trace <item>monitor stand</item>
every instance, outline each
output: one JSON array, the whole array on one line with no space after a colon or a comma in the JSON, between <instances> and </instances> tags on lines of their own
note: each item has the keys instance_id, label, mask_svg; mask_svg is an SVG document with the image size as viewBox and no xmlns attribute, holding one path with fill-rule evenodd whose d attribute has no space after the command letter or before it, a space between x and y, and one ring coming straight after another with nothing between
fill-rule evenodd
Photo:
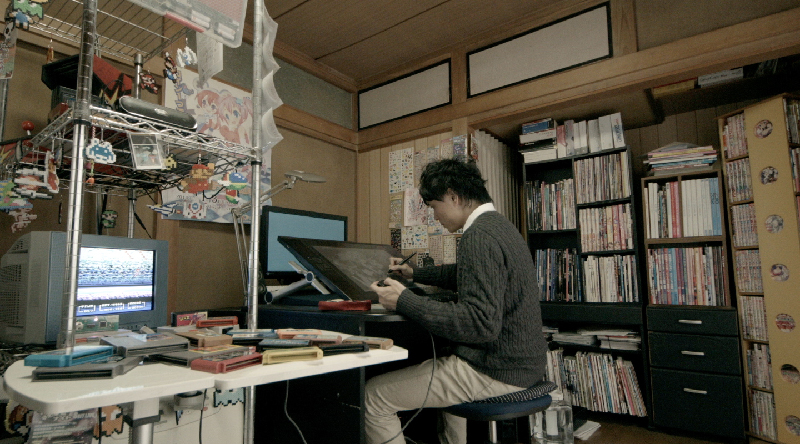
<instances>
[{"instance_id":1,"label":"monitor stand","mask_svg":"<svg viewBox=\"0 0 800 444\"><path fill-rule=\"evenodd\" d=\"M268 291L265 296L265 299L268 304L279 303L283 305L317 305L318 302L336 298L336 295L331 294L325 286L315 278L314 273L305 269L292 260L288 262L297 272L303 276L301 279L276 291Z\"/></svg>"}]
</instances>

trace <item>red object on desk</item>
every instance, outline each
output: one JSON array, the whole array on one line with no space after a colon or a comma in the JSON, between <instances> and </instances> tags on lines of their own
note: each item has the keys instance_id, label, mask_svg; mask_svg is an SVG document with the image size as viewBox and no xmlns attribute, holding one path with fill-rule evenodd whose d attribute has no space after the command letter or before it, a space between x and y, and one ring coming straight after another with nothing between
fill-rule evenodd
<instances>
[{"instance_id":1,"label":"red object on desk","mask_svg":"<svg viewBox=\"0 0 800 444\"><path fill-rule=\"evenodd\" d=\"M320 301L318 304L318 309L322 311L332 311L336 310L341 311L369 311L371 308L372 302L368 300L364 301Z\"/></svg>"}]
</instances>

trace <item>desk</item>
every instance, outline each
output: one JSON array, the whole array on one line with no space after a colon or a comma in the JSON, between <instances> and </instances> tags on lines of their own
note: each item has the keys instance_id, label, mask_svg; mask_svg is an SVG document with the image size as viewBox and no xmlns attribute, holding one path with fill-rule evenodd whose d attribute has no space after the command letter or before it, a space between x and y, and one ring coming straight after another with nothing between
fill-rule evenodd
<instances>
[{"instance_id":1,"label":"desk","mask_svg":"<svg viewBox=\"0 0 800 444\"><path fill-rule=\"evenodd\" d=\"M188 368L161 364L154 364L137 367L125 374L112 379L101 379L66 381L32 381L32 372L37 367L25 366L23 361L18 361L9 367L3 376L3 386L9 397L32 410L47 414L64 413L124 403L133 403L133 411L131 417L135 423L159 416L159 397L181 393L214 388L215 374L193 371ZM132 427L132 443L151 443L153 436L153 422Z\"/></svg>"},{"instance_id":2,"label":"desk","mask_svg":"<svg viewBox=\"0 0 800 444\"><path fill-rule=\"evenodd\" d=\"M303 431L308 444L356 444L365 442L363 435L364 419L364 389L365 381L376 374L394 370L429 359L432 355L431 340L427 331L414 322L395 312L380 308L365 312L353 311L319 311L315 306L286 306L275 304L259 306L259 328L313 328L340 332L350 335L386 337L394 340L395 345L408 350L408 359L401 362L389 363L375 367L361 367L330 374L315 376L291 384L288 409L291 416ZM285 419L283 402L275 403L276 399L284 400L286 387L283 383L258 386L256 416L274 418L274 421L261 421L254 424L256 436L265 442L280 442L284 444L302 444L292 424ZM425 422L420 416L411 427L426 430L435 430L435 423Z\"/></svg>"},{"instance_id":3,"label":"desk","mask_svg":"<svg viewBox=\"0 0 800 444\"><path fill-rule=\"evenodd\" d=\"M302 361L250 367L225 374L217 374L195 371L183 367L160 364L150 364L138 367L125 374L112 379L77 380L73 381L33 381L31 375L35 367L27 366L20 360L8 368L4 376L4 389L11 398L30 409L49 414L68 412L116 404L133 402L133 421L157 416L159 397L180 393L213 388L224 390L288 380L406 359L409 353L404 349L396 346L388 350L372 350L364 353L329 356L317 361ZM133 428L133 443L151 443L153 436L153 428L151 423Z\"/></svg>"}]
</instances>

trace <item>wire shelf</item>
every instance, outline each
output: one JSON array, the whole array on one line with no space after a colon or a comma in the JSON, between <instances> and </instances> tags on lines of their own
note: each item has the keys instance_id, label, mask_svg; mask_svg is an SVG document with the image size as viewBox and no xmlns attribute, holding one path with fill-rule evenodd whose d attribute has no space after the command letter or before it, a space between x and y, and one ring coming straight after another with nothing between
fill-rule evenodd
<instances>
[{"instance_id":1,"label":"wire shelf","mask_svg":"<svg viewBox=\"0 0 800 444\"><path fill-rule=\"evenodd\" d=\"M179 128L157 121L92 106L91 111L91 137L109 143L116 157L115 164L95 163L93 168L94 186L86 185L87 190L117 191L121 194L126 194L133 188L138 195L150 194L155 191L181 186L181 181L190 176L193 165L214 163L214 174L229 172L255 158L254 149L218 138ZM61 187L65 188L69 186L72 153L73 117L71 108L50 123L46 128L22 145L22 150L12 168L45 168L46 153L50 150L56 160L57 174L61 180ZM144 170L135 168L128 138L128 133L153 134L159 136L164 156L175 161L170 169Z\"/></svg>"}]
</instances>

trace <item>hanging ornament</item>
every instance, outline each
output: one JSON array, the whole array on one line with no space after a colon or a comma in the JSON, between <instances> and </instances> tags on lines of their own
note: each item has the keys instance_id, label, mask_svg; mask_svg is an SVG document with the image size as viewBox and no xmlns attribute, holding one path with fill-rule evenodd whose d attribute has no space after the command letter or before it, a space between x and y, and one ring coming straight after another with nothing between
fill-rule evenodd
<instances>
[{"instance_id":1,"label":"hanging ornament","mask_svg":"<svg viewBox=\"0 0 800 444\"><path fill-rule=\"evenodd\" d=\"M51 63L54 59L54 50L52 44L52 38L47 48L46 63Z\"/></svg>"},{"instance_id":2,"label":"hanging ornament","mask_svg":"<svg viewBox=\"0 0 800 444\"><path fill-rule=\"evenodd\" d=\"M102 222L102 226L105 228L115 228L116 224L116 220L119 214L114 210L104 210L101 216Z\"/></svg>"},{"instance_id":3,"label":"hanging ornament","mask_svg":"<svg viewBox=\"0 0 800 444\"><path fill-rule=\"evenodd\" d=\"M95 162L107 164L113 164L116 160L116 156L110 143L106 141L101 141L93 136L92 138L87 146L85 151L87 158Z\"/></svg>"},{"instance_id":4,"label":"hanging ornament","mask_svg":"<svg viewBox=\"0 0 800 444\"><path fill-rule=\"evenodd\" d=\"M17 232L27 227L32 221L37 219L37 215L31 214L32 208L22 208L18 209L9 211L9 215L14 217L14 222L11 226L12 233Z\"/></svg>"},{"instance_id":5,"label":"hanging ornament","mask_svg":"<svg viewBox=\"0 0 800 444\"><path fill-rule=\"evenodd\" d=\"M174 83L178 82L177 81L177 73L178 73L176 64L173 58L171 57L169 52L166 52L164 59L165 66L164 73L164 77L170 80Z\"/></svg>"},{"instance_id":6,"label":"hanging ornament","mask_svg":"<svg viewBox=\"0 0 800 444\"><path fill-rule=\"evenodd\" d=\"M188 66L197 64L197 57L195 53L189 46L187 37L185 47L181 49L179 48L176 53L178 65L182 68Z\"/></svg>"},{"instance_id":7,"label":"hanging ornament","mask_svg":"<svg viewBox=\"0 0 800 444\"><path fill-rule=\"evenodd\" d=\"M143 89L153 94L157 94L160 86L156 83L156 79L149 72L141 75L140 85L139 86Z\"/></svg>"},{"instance_id":8,"label":"hanging ornament","mask_svg":"<svg viewBox=\"0 0 800 444\"><path fill-rule=\"evenodd\" d=\"M90 160L87 164L87 169L89 169L88 176L86 180L86 184L92 185L95 183L94 172L94 160Z\"/></svg>"}]
</instances>

